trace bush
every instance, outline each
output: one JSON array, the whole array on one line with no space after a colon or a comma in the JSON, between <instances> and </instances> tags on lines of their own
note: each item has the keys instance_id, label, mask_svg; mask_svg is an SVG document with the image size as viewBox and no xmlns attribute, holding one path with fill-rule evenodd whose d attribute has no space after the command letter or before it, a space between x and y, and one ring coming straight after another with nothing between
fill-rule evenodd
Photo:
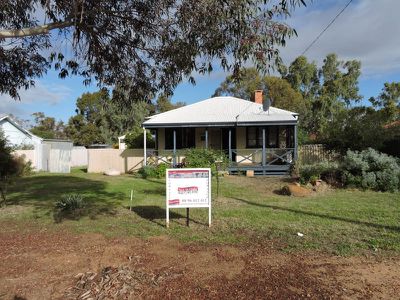
<instances>
[{"instance_id":1,"label":"bush","mask_svg":"<svg viewBox=\"0 0 400 300\"><path fill-rule=\"evenodd\" d=\"M301 183L306 184L310 182L315 183L317 180L322 179L326 181L331 184L335 183L340 180L340 173L339 164L336 162L330 162L326 161L311 165L303 165L297 167Z\"/></svg>"},{"instance_id":2,"label":"bush","mask_svg":"<svg viewBox=\"0 0 400 300\"><path fill-rule=\"evenodd\" d=\"M80 210L85 207L85 202L83 196L79 194L66 194L61 196L61 199L57 201L55 205L56 209L63 212L67 212L72 213L77 211Z\"/></svg>"},{"instance_id":3,"label":"bush","mask_svg":"<svg viewBox=\"0 0 400 300\"><path fill-rule=\"evenodd\" d=\"M141 177L145 179L148 178L164 178L166 173L166 169L170 166L167 164L163 163L161 164L156 165L158 166L151 165L145 166L139 169L138 173Z\"/></svg>"},{"instance_id":4,"label":"bush","mask_svg":"<svg viewBox=\"0 0 400 300\"><path fill-rule=\"evenodd\" d=\"M300 182L304 184L321 179L333 185L343 185L379 191L396 191L400 189L400 163L397 158L387 155L370 148L361 152L348 150L341 163L331 162L324 162L311 165L299 165L298 163L292 167L292 174L297 174L300 178Z\"/></svg>"},{"instance_id":5,"label":"bush","mask_svg":"<svg viewBox=\"0 0 400 300\"><path fill-rule=\"evenodd\" d=\"M144 142L143 129L139 127L134 127L125 137L125 142L128 149L142 149L144 146ZM150 131L147 130L146 137L146 144L148 148L154 148L155 144L155 141Z\"/></svg>"},{"instance_id":6,"label":"bush","mask_svg":"<svg viewBox=\"0 0 400 300\"><path fill-rule=\"evenodd\" d=\"M221 171L226 170L229 162L228 158L224 152L214 150L210 149L188 149L184 154L185 160L184 166L188 168L211 168L212 174L215 175L217 168L217 160L218 162L218 170Z\"/></svg>"},{"instance_id":7,"label":"bush","mask_svg":"<svg viewBox=\"0 0 400 300\"><path fill-rule=\"evenodd\" d=\"M400 168L399 161L395 158L383 153L381 153L371 148L360 152L356 151L347 151L347 152L342 165L344 180L346 185L381 191L396 191L400 189Z\"/></svg>"},{"instance_id":8,"label":"bush","mask_svg":"<svg viewBox=\"0 0 400 300\"><path fill-rule=\"evenodd\" d=\"M187 149L183 155L185 157L182 163L181 163L176 167L195 168L211 168L212 174L215 175L217 168L217 160L218 162L218 170L221 171L226 170L228 163L228 159L224 152L214 150L204 149ZM150 165L140 168L138 172L138 175L143 178L164 178L166 174L166 169L170 167L168 164L163 163L156 166Z\"/></svg>"},{"instance_id":9,"label":"bush","mask_svg":"<svg viewBox=\"0 0 400 300\"><path fill-rule=\"evenodd\" d=\"M1 196L0 201L0 205L5 204L6 202L6 197L8 186L14 183L17 178L23 176L28 175L32 172L31 162L25 162L25 156L14 156L12 153L12 147L8 145L8 143L2 132L0 130L0 194Z\"/></svg>"}]
</instances>

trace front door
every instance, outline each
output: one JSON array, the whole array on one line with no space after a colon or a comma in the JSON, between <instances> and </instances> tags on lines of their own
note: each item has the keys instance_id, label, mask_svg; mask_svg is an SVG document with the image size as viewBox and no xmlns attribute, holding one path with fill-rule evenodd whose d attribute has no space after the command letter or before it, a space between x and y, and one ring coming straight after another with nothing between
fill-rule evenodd
<instances>
[{"instance_id":1,"label":"front door","mask_svg":"<svg viewBox=\"0 0 400 300\"><path fill-rule=\"evenodd\" d=\"M208 131L208 136L209 148L215 150L221 150L221 132L220 128L209 128Z\"/></svg>"}]
</instances>

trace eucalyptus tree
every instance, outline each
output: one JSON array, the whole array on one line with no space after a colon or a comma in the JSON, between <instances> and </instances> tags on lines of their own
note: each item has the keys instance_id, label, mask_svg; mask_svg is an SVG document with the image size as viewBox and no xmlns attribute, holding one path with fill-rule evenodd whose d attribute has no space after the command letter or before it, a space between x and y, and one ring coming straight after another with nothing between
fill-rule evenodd
<instances>
[{"instance_id":1,"label":"eucalyptus tree","mask_svg":"<svg viewBox=\"0 0 400 300\"><path fill-rule=\"evenodd\" d=\"M75 75L83 76L85 85L94 80L100 85L109 86L119 85L143 95L163 90L169 95L175 86L185 78L194 83L193 72L204 73L211 72L217 62L224 69L236 73L245 62L251 60L261 70L267 70L280 62L279 49L295 31L284 22L295 7L306 5L305 0L228 0L111 0L107 1L91 0L2 0L0 4L0 93L6 93L18 99L18 89L32 87L36 79L52 68L58 70L60 77Z\"/></svg>"},{"instance_id":2,"label":"eucalyptus tree","mask_svg":"<svg viewBox=\"0 0 400 300\"><path fill-rule=\"evenodd\" d=\"M359 93L358 81L361 74L361 65L360 61L354 60L345 61L339 60L336 54L328 54L324 60L322 65L319 69L315 62L308 62L307 58L303 56L298 57L290 64L289 68L281 68L281 74L291 85L296 90L301 92L307 104L311 109L306 119L308 132L321 135L338 113L342 110L350 107L361 100L362 96Z\"/></svg>"},{"instance_id":3,"label":"eucalyptus tree","mask_svg":"<svg viewBox=\"0 0 400 300\"><path fill-rule=\"evenodd\" d=\"M388 83L384 83L384 86L380 94L376 97L371 97L369 100L375 108L381 109L385 116L388 122L398 120L400 119L400 82L390 82L392 83L386 82Z\"/></svg>"}]
</instances>

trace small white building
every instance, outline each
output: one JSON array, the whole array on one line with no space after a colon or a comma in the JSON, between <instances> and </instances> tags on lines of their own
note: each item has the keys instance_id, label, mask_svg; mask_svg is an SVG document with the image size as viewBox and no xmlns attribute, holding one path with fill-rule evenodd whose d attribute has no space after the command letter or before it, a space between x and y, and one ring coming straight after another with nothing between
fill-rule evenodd
<instances>
[{"instance_id":1,"label":"small white building","mask_svg":"<svg viewBox=\"0 0 400 300\"><path fill-rule=\"evenodd\" d=\"M16 155L25 155L26 158L32 162L32 166L38 171L46 171L54 173L70 173L71 161L72 142L67 140L58 140L44 139L37 136L25 129L8 115L1 114L0 117L0 128L3 132L9 144L13 146L33 146L33 150L16 150Z\"/></svg>"},{"instance_id":2,"label":"small white building","mask_svg":"<svg viewBox=\"0 0 400 300\"><path fill-rule=\"evenodd\" d=\"M33 134L25 129L8 115L0 114L0 127L8 141L12 145L18 146L23 145L31 145L34 147L42 143L43 139Z\"/></svg>"}]
</instances>

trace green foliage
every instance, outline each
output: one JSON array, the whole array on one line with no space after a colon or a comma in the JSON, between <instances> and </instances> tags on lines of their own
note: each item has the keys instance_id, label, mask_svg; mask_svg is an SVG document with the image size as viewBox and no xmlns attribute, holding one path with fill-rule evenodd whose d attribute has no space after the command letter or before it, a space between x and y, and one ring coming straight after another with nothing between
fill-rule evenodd
<instances>
[{"instance_id":1,"label":"green foliage","mask_svg":"<svg viewBox=\"0 0 400 300\"><path fill-rule=\"evenodd\" d=\"M381 108L385 115L388 121L400 120L400 82L393 82L391 83L385 83L382 91L377 98L372 97L368 100L377 108Z\"/></svg>"},{"instance_id":2,"label":"green foliage","mask_svg":"<svg viewBox=\"0 0 400 300\"><path fill-rule=\"evenodd\" d=\"M395 157L400 158L400 120L389 124L388 124L384 126L385 130L384 135L385 138L382 145L383 146L378 149L382 152L392 156L397 156Z\"/></svg>"},{"instance_id":3,"label":"green foliage","mask_svg":"<svg viewBox=\"0 0 400 300\"><path fill-rule=\"evenodd\" d=\"M330 122L330 126L325 130L324 135L321 139L321 142L329 148L345 154L348 149L353 150L363 150L369 147L376 149L381 149L386 141L392 139L392 134L384 127L386 119L381 111L376 111L372 108L360 107L344 110L336 114L335 118Z\"/></svg>"},{"instance_id":4,"label":"green foliage","mask_svg":"<svg viewBox=\"0 0 400 300\"><path fill-rule=\"evenodd\" d=\"M43 112L37 112L32 114L33 118L34 116L35 125L29 130L34 134L42 138L49 139L62 139L66 138L64 131L64 123L61 121L56 122L55 118L46 116Z\"/></svg>"},{"instance_id":5,"label":"green foliage","mask_svg":"<svg viewBox=\"0 0 400 300\"><path fill-rule=\"evenodd\" d=\"M163 163L161 163L157 165L148 165L143 167L139 169L138 173L141 177L145 179L148 178L165 178L166 174L166 170L169 166L170 165Z\"/></svg>"},{"instance_id":6,"label":"green foliage","mask_svg":"<svg viewBox=\"0 0 400 300\"><path fill-rule=\"evenodd\" d=\"M14 161L17 177L28 176L32 174L33 170L32 164L31 161L27 161L24 159L26 159L25 155L20 156L14 157Z\"/></svg>"},{"instance_id":7,"label":"green foliage","mask_svg":"<svg viewBox=\"0 0 400 300\"><path fill-rule=\"evenodd\" d=\"M361 152L348 150L342 162L324 162L315 164L303 165L297 164L292 169L292 173L298 175L302 184L314 181L321 178L331 184L342 186L342 185L374 190L379 191L388 191L393 192L400 189L400 164L397 159L388 155L370 148Z\"/></svg>"},{"instance_id":8,"label":"green foliage","mask_svg":"<svg viewBox=\"0 0 400 300\"><path fill-rule=\"evenodd\" d=\"M220 171L226 170L229 163L229 160L224 152L219 151L210 149L197 149L195 148L191 149L187 149L184 154L185 158L184 166L188 168L211 168L212 174L216 175L217 168L219 172Z\"/></svg>"},{"instance_id":9,"label":"green foliage","mask_svg":"<svg viewBox=\"0 0 400 300\"><path fill-rule=\"evenodd\" d=\"M294 112L298 113L300 117L300 125L303 120L303 118L309 110L309 105L304 99L301 93L291 87L287 80L277 77L270 76L266 76L264 79L266 90L266 97L272 100L272 106Z\"/></svg>"},{"instance_id":10,"label":"green foliage","mask_svg":"<svg viewBox=\"0 0 400 300\"><path fill-rule=\"evenodd\" d=\"M263 80L261 75L256 68L243 68L236 76L232 75L227 76L226 78L214 92L213 96L219 96L228 95L250 100L252 94L255 90L264 89Z\"/></svg>"},{"instance_id":11,"label":"green foliage","mask_svg":"<svg viewBox=\"0 0 400 300\"><path fill-rule=\"evenodd\" d=\"M77 99L76 104L77 108L76 111L77 114L69 119L68 124L65 130L68 137L73 140L74 144L84 146L88 146L97 143L104 143L106 142L101 133L103 122L102 118L104 110L103 107L103 103L110 101L108 92L105 90L101 90L93 93L85 93Z\"/></svg>"},{"instance_id":12,"label":"green foliage","mask_svg":"<svg viewBox=\"0 0 400 300\"><path fill-rule=\"evenodd\" d=\"M62 195L60 200L58 200L55 204L56 209L60 211L69 212L73 212L81 209L85 207L87 205L86 204L82 195L78 194L64 194L66 195Z\"/></svg>"},{"instance_id":13,"label":"green foliage","mask_svg":"<svg viewBox=\"0 0 400 300\"><path fill-rule=\"evenodd\" d=\"M306 57L302 56L298 57L288 68L282 68L281 73L282 77L290 83L293 89L300 92L305 100L305 104L308 109L302 118L302 122L301 126L309 133L321 135L325 129L330 127L329 121L333 119L336 114L351 104L356 103L362 98L359 94L358 83L358 79L361 73L361 63L355 60L347 61L340 61L335 53L327 55L321 68L319 70L315 62L309 63Z\"/></svg>"},{"instance_id":14,"label":"green foliage","mask_svg":"<svg viewBox=\"0 0 400 300\"><path fill-rule=\"evenodd\" d=\"M165 95L162 94L157 98L156 103L154 107L154 113L161 113L175 109L186 105L185 104L184 102L177 102L176 104L172 103L170 98L169 98Z\"/></svg>"},{"instance_id":15,"label":"green foliage","mask_svg":"<svg viewBox=\"0 0 400 300\"><path fill-rule=\"evenodd\" d=\"M267 98L271 99L272 105L275 107L299 113L303 117L307 111L306 105L300 92L292 88L290 84L284 79L272 76L263 76L254 68L245 68L240 71L239 76L228 75L226 78L215 91L213 96L217 96L228 95L250 100L255 90L264 90L264 100Z\"/></svg>"},{"instance_id":16,"label":"green foliage","mask_svg":"<svg viewBox=\"0 0 400 300\"><path fill-rule=\"evenodd\" d=\"M144 133L142 128L138 127L134 127L129 133L125 135L125 142L128 149L143 149L144 145ZM155 146L155 140L149 130L147 130L146 135L146 144L147 148L154 148Z\"/></svg>"},{"instance_id":17,"label":"green foliage","mask_svg":"<svg viewBox=\"0 0 400 300\"><path fill-rule=\"evenodd\" d=\"M18 91L22 88L26 89L34 85L36 79L54 67L61 79L74 74L82 76L85 84L89 84L93 80L105 86L119 86L142 99L147 95L163 90L170 95L183 78L189 77L189 82L194 82L193 71L202 74L212 72L214 64L218 64L225 70L237 70L249 60L262 71L268 71L282 62L278 50L286 44L286 40L297 33L285 21L296 7L307 5L305 0L280 1L275 3L263 0L241 1L173 1L169 0L149 1L83 1L57 0L49 5L48 1L31 0L27 1L2 0L2 18L0 18L0 28L12 32L0 46L2 57L0 61L0 93L6 93L18 99ZM38 23L35 11L40 11L42 16L50 26L40 33L35 27ZM56 39L50 38L58 32L60 37ZM71 41L70 32L75 33Z\"/></svg>"},{"instance_id":18,"label":"green foliage","mask_svg":"<svg viewBox=\"0 0 400 300\"><path fill-rule=\"evenodd\" d=\"M85 208L87 204L83 196L79 194L69 193L71 194L65 194L61 196L61 197L55 204L54 214L53 215L55 222L61 222L64 217L72 218L75 219L82 215Z\"/></svg>"},{"instance_id":19,"label":"green foliage","mask_svg":"<svg viewBox=\"0 0 400 300\"><path fill-rule=\"evenodd\" d=\"M108 91L103 89L97 92L91 93L85 93L77 99L77 114L69 119L66 129L66 134L73 140L76 145L88 146L92 144L101 144L106 143L111 145L117 142L119 136L123 135L131 130L135 131L140 129L141 124L150 111L150 107L148 103L144 101L137 101L127 98L130 96L120 90L120 86L113 90L112 97L110 97ZM143 145L143 141L140 143Z\"/></svg>"},{"instance_id":20,"label":"green foliage","mask_svg":"<svg viewBox=\"0 0 400 300\"><path fill-rule=\"evenodd\" d=\"M28 175L32 172L31 162L25 162L25 158L21 156L17 157L12 154L13 148L7 144L7 141L1 130L0 133L0 195L1 193L0 205L5 204L7 191L9 186L14 183L17 178L23 176Z\"/></svg>"},{"instance_id":21,"label":"green foliage","mask_svg":"<svg viewBox=\"0 0 400 300\"><path fill-rule=\"evenodd\" d=\"M399 161L395 158L377 151L371 148L360 152L356 151L348 151L344 159L342 166L345 183L349 186L354 186L366 189L369 189L381 191L389 191L393 192L400 189L400 166Z\"/></svg>"},{"instance_id":22,"label":"green foliage","mask_svg":"<svg viewBox=\"0 0 400 300\"><path fill-rule=\"evenodd\" d=\"M164 163L159 163L161 164L158 164L155 171L156 171L156 178L165 178L166 174L166 169L170 167L169 165Z\"/></svg>"},{"instance_id":23,"label":"green foliage","mask_svg":"<svg viewBox=\"0 0 400 300\"><path fill-rule=\"evenodd\" d=\"M306 165L302 165L298 166L300 181L302 184L306 184L310 182L312 183L319 179L322 179L332 183L337 180L340 176L339 164L336 162L330 162L326 161L315 164Z\"/></svg>"}]
</instances>

